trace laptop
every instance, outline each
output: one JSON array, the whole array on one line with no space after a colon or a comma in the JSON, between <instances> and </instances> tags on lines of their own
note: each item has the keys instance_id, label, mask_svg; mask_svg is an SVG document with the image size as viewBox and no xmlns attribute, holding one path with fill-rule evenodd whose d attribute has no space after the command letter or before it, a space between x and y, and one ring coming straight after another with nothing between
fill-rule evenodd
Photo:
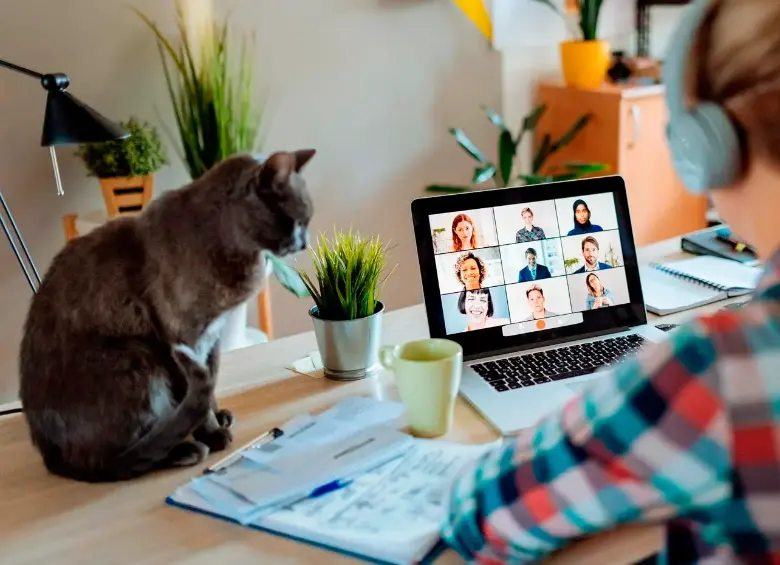
<instances>
[{"instance_id":1,"label":"laptop","mask_svg":"<svg viewBox=\"0 0 780 565\"><path fill-rule=\"evenodd\" d=\"M413 200L411 209L430 336L456 340L464 349L464 370L459 393L505 436L537 423L539 419L577 394L590 380L607 377L615 365L648 344L669 339L666 333L648 324L641 284L624 180L618 175L543 184L433 196Z\"/></svg>"}]
</instances>

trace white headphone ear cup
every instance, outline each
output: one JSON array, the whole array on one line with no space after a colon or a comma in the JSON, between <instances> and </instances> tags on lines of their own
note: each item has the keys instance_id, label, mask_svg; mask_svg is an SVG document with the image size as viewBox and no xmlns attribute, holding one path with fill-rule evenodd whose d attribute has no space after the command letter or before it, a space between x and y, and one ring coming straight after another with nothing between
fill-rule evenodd
<instances>
[{"instance_id":1,"label":"white headphone ear cup","mask_svg":"<svg viewBox=\"0 0 780 565\"><path fill-rule=\"evenodd\" d=\"M709 150L703 157L707 161L704 170L706 177L705 181L708 189L724 188L733 184L739 177L742 169L740 143L737 132L729 116L720 106L709 103L703 103L692 111L707 137Z\"/></svg>"},{"instance_id":2,"label":"white headphone ear cup","mask_svg":"<svg viewBox=\"0 0 780 565\"><path fill-rule=\"evenodd\" d=\"M667 129L668 141L674 166L683 183L693 193L702 194L712 189L729 186L737 179L741 170L739 140L735 129L727 114L718 105L703 103L695 108L671 121Z\"/></svg>"}]
</instances>

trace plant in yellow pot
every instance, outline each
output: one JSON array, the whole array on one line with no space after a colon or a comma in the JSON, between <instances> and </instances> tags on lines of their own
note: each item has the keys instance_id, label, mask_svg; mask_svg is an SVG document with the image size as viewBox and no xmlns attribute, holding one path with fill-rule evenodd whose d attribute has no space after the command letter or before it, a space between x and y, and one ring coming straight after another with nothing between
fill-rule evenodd
<instances>
[{"instance_id":1,"label":"plant in yellow pot","mask_svg":"<svg viewBox=\"0 0 780 565\"><path fill-rule=\"evenodd\" d=\"M132 117L120 125L131 134L125 139L84 144L77 148L76 155L81 158L90 176L97 177L100 182L108 216L113 218L122 215L140 213L153 197L154 174L167 163L167 156L156 128L136 118Z\"/></svg>"},{"instance_id":2,"label":"plant in yellow pot","mask_svg":"<svg viewBox=\"0 0 780 565\"><path fill-rule=\"evenodd\" d=\"M577 0L577 6L575 14L578 18L578 25L571 25L571 16L563 13L553 0L533 0L545 4L561 16L567 24L568 38L560 44L560 52L562 69L565 83L569 86L579 88L597 88L602 85L610 65L611 56L609 42L597 38L599 17L604 0Z\"/></svg>"}]
</instances>

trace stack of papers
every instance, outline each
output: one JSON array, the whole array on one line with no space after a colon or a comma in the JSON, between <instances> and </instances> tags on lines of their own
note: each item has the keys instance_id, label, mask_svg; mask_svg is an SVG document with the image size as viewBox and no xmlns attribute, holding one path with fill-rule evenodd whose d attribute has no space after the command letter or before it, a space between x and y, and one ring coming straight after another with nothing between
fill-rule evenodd
<instances>
[{"instance_id":1,"label":"stack of papers","mask_svg":"<svg viewBox=\"0 0 780 565\"><path fill-rule=\"evenodd\" d=\"M458 471L496 444L469 445L433 440L417 439L401 432L403 405L356 397L347 399L318 416L302 415L283 425L284 435L268 443L244 450L240 459L222 471L196 478L168 497L170 504L224 518L246 526L289 536L335 550L390 563L414 563L432 550L438 542L440 525L446 516L449 488ZM322 486L338 485L321 493Z\"/></svg>"}]
</instances>

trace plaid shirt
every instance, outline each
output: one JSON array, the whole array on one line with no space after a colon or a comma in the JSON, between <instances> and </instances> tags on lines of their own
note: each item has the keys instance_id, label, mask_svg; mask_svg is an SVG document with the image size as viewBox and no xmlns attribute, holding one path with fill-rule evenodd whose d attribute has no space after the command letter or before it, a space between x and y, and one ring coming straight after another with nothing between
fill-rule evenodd
<instances>
[{"instance_id":1,"label":"plaid shirt","mask_svg":"<svg viewBox=\"0 0 780 565\"><path fill-rule=\"evenodd\" d=\"M671 565L720 564L780 565L780 250L770 261L751 302L740 310L723 310L678 328L664 343L654 344L617 368L614 378L600 379L564 407L463 470L453 487L448 518L442 526L442 538L468 561L487 565L533 563L575 539L629 523L666 523L667 543L659 562Z\"/></svg>"}]
</instances>

